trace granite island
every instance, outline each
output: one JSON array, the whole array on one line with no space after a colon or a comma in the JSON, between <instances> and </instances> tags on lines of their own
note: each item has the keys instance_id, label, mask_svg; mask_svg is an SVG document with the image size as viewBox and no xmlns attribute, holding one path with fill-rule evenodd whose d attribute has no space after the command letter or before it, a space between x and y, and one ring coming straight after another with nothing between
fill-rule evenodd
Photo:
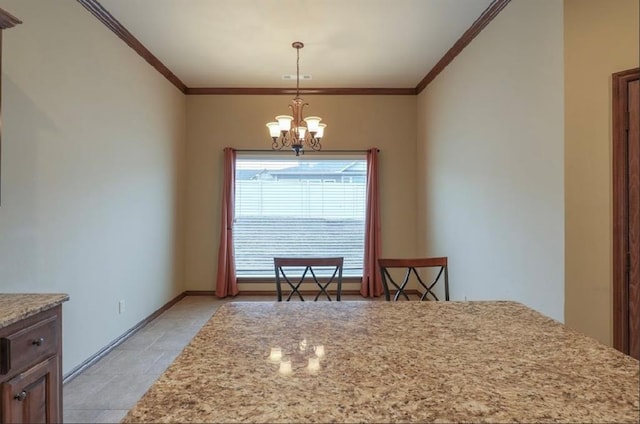
<instances>
[{"instance_id":1,"label":"granite island","mask_svg":"<svg viewBox=\"0 0 640 424\"><path fill-rule=\"evenodd\" d=\"M233 302L221 307L127 415L122 422L445 422L639 422L639 362L516 302Z\"/></svg>"}]
</instances>

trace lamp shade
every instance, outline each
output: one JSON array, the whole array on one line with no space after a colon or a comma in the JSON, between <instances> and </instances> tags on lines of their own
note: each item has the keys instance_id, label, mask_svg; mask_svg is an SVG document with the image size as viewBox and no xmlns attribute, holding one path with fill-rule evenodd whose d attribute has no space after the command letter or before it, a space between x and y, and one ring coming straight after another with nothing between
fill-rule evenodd
<instances>
[{"instance_id":1,"label":"lamp shade","mask_svg":"<svg viewBox=\"0 0 640 424\"><path fill-rule=\"evenodd\" d=\"M289 131L291 128L291 122L293 119L293 117L288 115L280 115L275 118L278 121L280 128L281 131Z\"/></svg>"},{"instance_id":2,"label":"lamp shade","mask_svg":"<svg viewBox=\"0 0 640 424\"><path fill-rule=\"evenodd\" d=\"M324 129L326 128L326 124L323 123L319 123L318 125L318 129L316 133L315 138L319 139L323 137Z\"/></svg>"},{"instance_id":3,"label":"lamp shade","mask_svg":"<svg viewBox=\"0 0 640 424\"><path fill-rule=\"evenodd\" d=\"M265 125L268 127L270 134L271 138L280 136L280 126L278 122L270 122Z\"/></svg>"},{"instance_id":4,"label":"lamp shade","mask_svg":"<svg viewBox=\"0 0 640 424\"><path fill-rule=\"evenodd\" d=\"M316 133L318 130L318 126L322 118L314 116L311 116L304 119L305 123L306 121L307 127L309 132Z\"/></svg>"}]
</instances>

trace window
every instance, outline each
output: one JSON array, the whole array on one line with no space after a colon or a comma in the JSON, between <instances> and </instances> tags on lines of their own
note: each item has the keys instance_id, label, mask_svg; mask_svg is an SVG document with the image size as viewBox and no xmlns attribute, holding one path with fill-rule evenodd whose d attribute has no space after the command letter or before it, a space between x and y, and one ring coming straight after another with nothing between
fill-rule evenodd
<instances>
[{"instance_id":1,"label":"window","mask_svg":"<svg viewBox=\"0 0 640 424\"><path fill-rule=\"evenodd\" d=\"M273 258L277 256L312 257L326 257L339 256L344 257L343 276L362 276L366 196L366 158L361 156L346 159L320 158L316 155L311 159L295 157L288 159L255 158L239 155L236 160L234 243L236 258L236 272L238 277L274 277Z\"/></svg>"}]
</instances>

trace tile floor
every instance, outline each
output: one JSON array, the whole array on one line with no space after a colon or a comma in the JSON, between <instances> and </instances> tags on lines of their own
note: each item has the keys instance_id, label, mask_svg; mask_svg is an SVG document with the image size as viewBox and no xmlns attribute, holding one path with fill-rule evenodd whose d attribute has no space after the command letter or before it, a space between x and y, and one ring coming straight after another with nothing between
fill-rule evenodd
<instances>
[{"instance_id":1,"label":"tile floor","mask_svg":"<svg viewBox=\"0 0 640 424\"><path fill-rule=\"evenodd\" d=\"M219 307L229 301L273 301L275 296L239 296L233 299L219 299L208 296L187 296L98 361L64 386L63 391L63 419L65 423L118 423L162 373ZM343 300L365 300L359 296L343 296Z\"/></svg>"}]
</instances>

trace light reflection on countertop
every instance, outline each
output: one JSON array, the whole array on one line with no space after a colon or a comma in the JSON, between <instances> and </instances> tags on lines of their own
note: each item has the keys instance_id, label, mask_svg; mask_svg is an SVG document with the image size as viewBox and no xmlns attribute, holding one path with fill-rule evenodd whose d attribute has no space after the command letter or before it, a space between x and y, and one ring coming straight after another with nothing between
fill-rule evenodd
<instances>
[{"instance_id":1,"label":"light reflection on countertop","mask_svg":"<svg viewBox=\"0 0 640 424\"><path fill-rule=\"evenodd\" d=\"M271 363L278 365L277 370L281 375L291 375L296 370L301 370L300 364L306 364L305 371L313 375L317 375L321 369L321 360L324 359L326 353L324 344L310 344L305 336L300 341L285 349L279 346L285 346L282 343L277 346L271 347L269 352L268 359Z\"/></svg>"}]
</instances>

